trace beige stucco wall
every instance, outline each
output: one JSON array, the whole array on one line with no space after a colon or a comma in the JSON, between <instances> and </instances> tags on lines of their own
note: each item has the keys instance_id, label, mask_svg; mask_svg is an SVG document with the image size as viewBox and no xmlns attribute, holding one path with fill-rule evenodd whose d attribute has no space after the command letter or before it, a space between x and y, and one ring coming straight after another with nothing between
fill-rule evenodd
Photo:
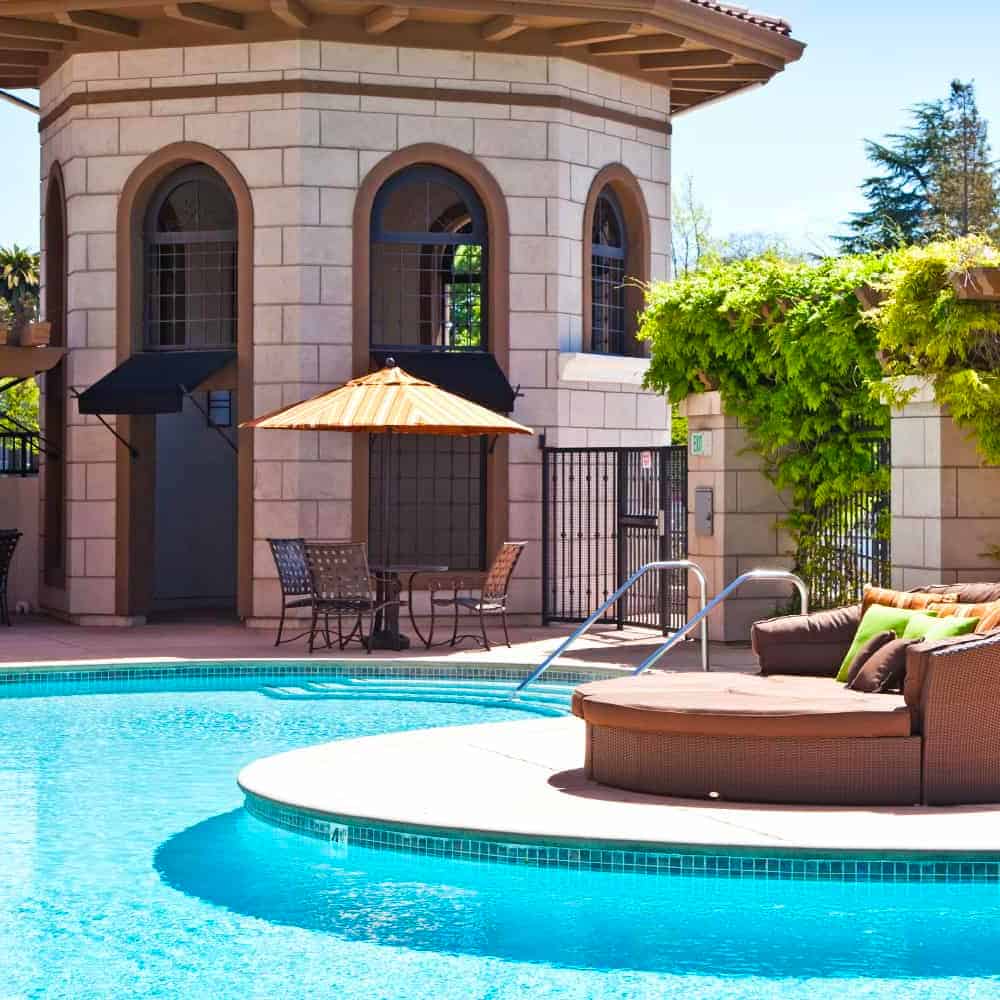
<instances>
[{"instance_id":1,"label":"beige stucco wall","mask_svg":"<svg viewBox=\"0 0 1000 1000\"><path fill-rule=\"evenodd\" d=\"M563 59L342 44L305 40L73 56L41 89L43 115L73 93L185 85L237 84L280 79L315 79L563 96L589 101L595 114L520 104L484 104L337 94L275 94L140 100L73 107L42 133L42 183L55 161L62 166L68 199L68 382L82 390L115 366L115 223L118 198L129 175L146 156L175 141L197 141L220 149L236 164L251 190L254 210L254 412L264 412L342 381L351 375L351 217L357 188L371 168L392 151L417 142L439 142L473 155L492 173L505 197L510 221L510 382L524 391L513 415L560 445L661 444L669 440L667 408L633 382L561 382L559 353L579 351L582 332L582 219L587 190L600 167L622 162L639 180L650 216L653 278L666 277L669 242L669 142L665 129L647 130L601 117L601 107L668 121L668 91ZM258 432L255 439L254 616L274 614L278 591L266 536L344 537L350 535L350 439L340 435ZM114 613L114 438L92 418L81 418L71 402L68 449L69 544L66 600L51 592L46 601L76 616ZM514 441L511 445L509 534L532 543L517 576L516 607L533 614L540 608L540 461L536 441Z\"/></svg>"}]
</instances>

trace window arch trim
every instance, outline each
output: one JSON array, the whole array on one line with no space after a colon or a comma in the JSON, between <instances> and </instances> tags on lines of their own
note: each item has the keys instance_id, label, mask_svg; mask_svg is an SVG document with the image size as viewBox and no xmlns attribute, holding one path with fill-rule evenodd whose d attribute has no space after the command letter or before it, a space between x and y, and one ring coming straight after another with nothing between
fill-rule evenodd
<instances>
[{"instance_id":1,"label":"window arch trim","mask_svg":"<svg viewBox=\"0 0 1000 1000\"><path fill-rule=\"evenodd\" d=\"M591 273L593 257L593 223L598 197L609 185L617 199L624 218L628 239L625 261L625 277L631 280L625 290L627 315L630 325L626 330L626 347L630 356L645 356L645 346L636 341L634 316L641 310L643 297L640 285L649 281L651 273L651 241L649 216L640 183L632 172L622 164L616 163L603 167L592 181L584 209L582 260L583 290L582 326L583 330L581 348L585 352L592 351L593 331L593 303Z\"/></svg>"}]
</instances>

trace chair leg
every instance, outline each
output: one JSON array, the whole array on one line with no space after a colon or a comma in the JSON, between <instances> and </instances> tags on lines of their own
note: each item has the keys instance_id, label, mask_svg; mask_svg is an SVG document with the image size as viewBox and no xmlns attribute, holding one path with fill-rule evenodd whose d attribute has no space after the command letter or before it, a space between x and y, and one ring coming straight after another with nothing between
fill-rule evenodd
<instances>
[{"instance_id":1,"label":"chair leg","mask_svg":"<svg viewBox=\"0 0 1000 1000\"><path fill-rule=\"evenodd\" d=\"M454 622L453 633L450 644L453 648L457 644L459 625L459 606L456 600L454 608Z\"/></svg>"},{"instance_id":2,"label":"chair leg","mask_svg":"<svg viewBox=\"0 0 1000 1000\"><path fill-rule=\"evenodd\" d=\"M512 648L509 635L506 609L505 606L501 613L501 617L505 639L508 648Z\"/></svg>"},{"instance_id":3,"label":"chair leg","mask_svg":"<svg viewBox=\"0 0 1000 1000\"><path fill-rule=\"evenodd\" d=\"M363 624L361 629L362 639L366 648L367 655L371 655L373 651L373 639L375 627L375 613L369 613L369 628L367 641L364 641L364 633ZM363 616L359 616L359 624L363 623Z\"/></svg>"},{"instance_id":4,"label":"chair leg","mask_svg":"<svg viewBox=\"0 0 1000 1000\"><path fill-rule=\"evenodd\" d=\"M480 608L479 616L480 618L480 624L484 646L486 651L490 651L491 647L488 638L485 620L485 616L481 606Z\"/></svg>"},{"instance_id":5,"label":"chair leg","mask_svg":"<svg viewBox=\"0 0 1000 1000\"><path fill-rule=\"evenodd\" d=\"M425 641L425 647L430 649L433 644L433 639L435 627L436 607L434 600L433 591L430 591L430 620L429 633L427 638Z\"/></svg>"},{"instance_id":6,"label":"chair leg","mask_svg":"<svg viewBox=\"0 0 1000 1000\"><path fill-rule=\"evenodd\" d=\"M312 612L308 648L309 654L313 653L314 649L315 638L318 630L318 625L319 611L318 607L314 607Z\"/></svg>"},{"instance_id":7,"label":"chair leg","mask_svg":"<svg viewBox=\"0 0 1000 1000\"><path fill-rule=\"evenodd\" d=\"M283 600L282 604L281 613L277 635L277 637L274 644L276 647L280 645L285 621L286 610L286 606Z\"/></svg>"}]
</instances>

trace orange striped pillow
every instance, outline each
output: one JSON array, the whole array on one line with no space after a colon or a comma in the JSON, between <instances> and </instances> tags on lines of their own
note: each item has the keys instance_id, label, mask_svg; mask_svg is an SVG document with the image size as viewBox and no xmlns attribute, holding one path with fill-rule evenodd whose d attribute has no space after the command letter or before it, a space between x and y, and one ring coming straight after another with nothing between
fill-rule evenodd
<instances>
[{"instance_id":1,"label":"orange striped pillow","mask_svg":"<svg viewBox=\"0 0 1000 1000\"><path fill-rule=\"evenodd\" d=\"M920 592L903 592L891 589L865 585L863 596L863 612L874 604L896 608L914 610L930 610L933 605L953 606L957 601L958 593L937 594Z\"/></svg>"},{"instance_id":2,"label":"orange striped pillow","mask_svg":"<svg viewBox=\"0 0 1000 1000\"><path fill-rule=\"evenodd\" d=\"M936 612L939 617L979 618L979 622L975 630L978 635L1000 627L1000 601L981 604L933 603L928 605L926 610Z\"/></svg>"}]
</instances>

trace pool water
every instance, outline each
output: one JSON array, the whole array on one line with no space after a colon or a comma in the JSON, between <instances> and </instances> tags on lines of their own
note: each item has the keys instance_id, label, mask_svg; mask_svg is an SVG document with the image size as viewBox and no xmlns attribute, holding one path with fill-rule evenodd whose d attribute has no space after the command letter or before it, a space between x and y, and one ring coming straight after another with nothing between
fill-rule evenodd
<instances>
[{"instance_id":1,"label":"pool water","mask_svg":"<svg viewBox=\"0 0 1000 1000\"><path fill-rule=\"evenodd\" d=\"M140 691L49 686L0 696L0 997L348 998L454 1000L530 998L776 998L794 997L939 998L1000 996L1000 886L761 881L667 877L490 865L332 845L271 827L245 813L234 777L244 765L259 757L318 742L411 728L530 718L520 710L492 705L378 699L274 698L259 688L224 690L174 683Z\"/></svg>"}]
</instances>

